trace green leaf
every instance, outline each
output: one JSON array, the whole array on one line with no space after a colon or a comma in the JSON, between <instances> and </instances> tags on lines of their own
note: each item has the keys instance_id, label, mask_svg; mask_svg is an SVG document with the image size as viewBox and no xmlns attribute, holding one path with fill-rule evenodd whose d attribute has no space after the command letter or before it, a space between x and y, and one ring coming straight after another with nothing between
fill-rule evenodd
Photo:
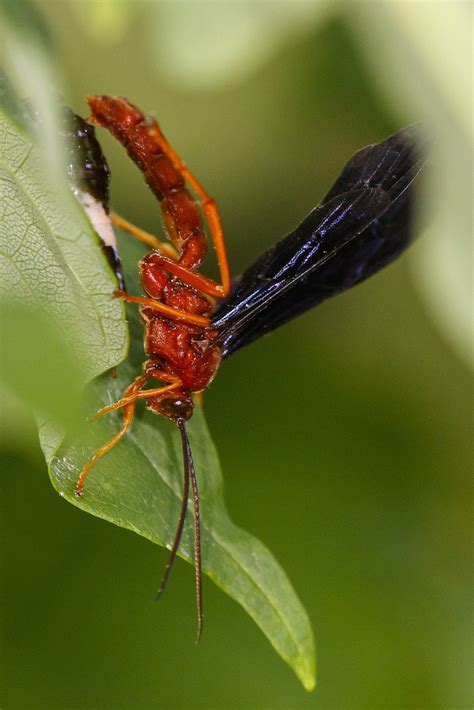
<instances>
[{"instance_id":1,"label":"green leaf","mask_svg":"<svg viewBox=\"0 0 474 710\"><path fill-rule=\"evenodd\" d=\"M180 441L177 429L171 422L148 411L140 404L131 431L124 440L92 469L82 499L74 498L73 491L82 467L92 453L118 431L121 415L114 413L90 424L83 436L68 440L60 447L50 461L50 472L54 486L70 502L91 513L137 533L160 545L171 546L180 509L183 466ZM230 520L224 504L222 476L216 451L209 434L201 407L196 405L194 416L187 426L199 483L202 521L203 570L222 589L241 604L266 635L276 650L293 669L307 690L314 689L314 643L309 619L287 577L270 552L260 541L238 527ZM132 345L128 361L119 367L116 379L108 374L97 380L90 387L89 413L120 398L125 388L139 372L142 359L142 330L136 310L131 307L129 313L132 335ZM126 268L126 281L130 291L137 291L136 264L143 252L140 246L123 242L131 238L124 235L120 240ZM188 562L193 563L193 520L191 512L187 519L179 554ZM48 445L48 437L43 431L43 443Z\"/></svg>"},{"instance_id":2,"label":"green leaf","mask_svg":"<svg viewBox=\"0 0 474 710\"><path fill-rule=\"evenodd\" d=\"M3 0L0 9L0 13L3 23L16 30L21 34L28 35L34 44L38 44L47 49L51 50L53 43L47 26L37 8L28 0Z\"/></svg>"},{"instance_id":3,"label":"green leaf","mask_svg":"<svg viewBox=\"0 0 474 710\"><path fill-rule=\"evenodd\" d=\"M2 343L9 344L2 351L0 362L0 378L7 392L13 393L32 411L42 418L61 422L65 429L78 426L81 409L83 373L72 348L66 342L63 336L47 313L42 310L35 310L20 303L6 302L0 299L0 338ZM7 420L11 420L10 411ZM2 390L2 401L5 394Z\"/></svg>"},{"instance_id":4,"label":"green leaf","mask_svg":"<svg viewBox=\"0 0 474 710\"><path fill-rule=\"evenodd\" d=\"M113 296L116 280L102 253L99 240L76 199L68 189L60 190L49 185L39 152L30 137L0 109L0 192L2 196L0 218L0 298L6 303L21 304L33 313L40 311L46 313L75 353L84 374L84 381L93 378L122 361L128 347L128 333L123 317L123 307ZM46 340L38 343L37 348L48 344Z\"/></svg>"},{"instance_id":5,"label":"green leaf","mask_svg":"<svg viewBox=\"0 0 474 710\"><path fill-rule=\"evenodd\" d=\"M90 225L71 193L53 194L42 177L40 159L29 137L5 115L0 113L0 177L4 208L0 223L0 247L2 270L2 288L4 303L19 303L32 309L41 308L64 333L83 365L85 379L104 372L121 360L127 342L122 317L122 304L111 296L115 284ZM91 453L118 431L120 413L112 414L71 433L63 440L61 428L48 421L40 429L41 444L47 460L53 485L69 502L97 516L134 531L160 545L171 546L180 507L183 467L178 433L173 424L139 406L133 426L124 441L98 463L88 479L83 497L79 501L72 494L81 470ZM199 405L188 427L199 482L203 524L203 570L226 592L244 607L309 691L314 687L314 643L308 617L284 572L263 544L233 524L224 507L222 478L216 453ZM142 332L136 308L128 311L133 335L128 360L119 367L117 378L106 372L89 386L85 414L120 398L124 389L139 372L143 360ZM139 289L136 273L141 247L123 235L127 285L132 292ZM189 513L179 554L190 563L193 559L193 515Z\"/></svg>"}]
</instances>

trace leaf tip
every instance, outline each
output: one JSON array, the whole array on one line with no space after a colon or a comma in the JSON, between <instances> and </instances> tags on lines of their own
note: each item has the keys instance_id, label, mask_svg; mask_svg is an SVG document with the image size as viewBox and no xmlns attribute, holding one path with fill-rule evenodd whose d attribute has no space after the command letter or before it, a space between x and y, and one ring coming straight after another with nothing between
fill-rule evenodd
<instances>
[{"instance_id":1,"label":"leaf tip","mask_svg":"<svg viewBox=\"0 0 474 710\"><path fill-rule=\"evenodd\" d=\"M296 674L307 692L313 692L317 685L316 674L316 666L314 650L310 656L301 657L299 664L294 667Z\"/></svg>"}]
</instances>

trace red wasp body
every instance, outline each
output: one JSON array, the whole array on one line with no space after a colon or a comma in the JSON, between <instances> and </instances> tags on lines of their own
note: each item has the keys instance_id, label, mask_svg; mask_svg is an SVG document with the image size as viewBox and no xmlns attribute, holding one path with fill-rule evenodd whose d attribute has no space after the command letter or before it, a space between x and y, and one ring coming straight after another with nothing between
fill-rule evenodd
<instances>
[{"instance_id":1,"label":"red wasp body","mask_svg":"<svg viewBox=\"0 0 474 710\"><path fill-rule=\"evenodd\" d=\"M230 277L220 220L216 205L181 161L164 137L155 121L146 119L139 110L123 98L99 96L87 98L92 114L90 121L108 129L120 142L143 173L146 181L160 202L164 222L174 249L167 244L163 244L118 217L113 220L156 248L140 261L140 278L146 297L133 297L120 290L115 293L126 301L139 304L145 326L144 347L147 358L142 372L127 389L122 399L100 411L98 416L119 408L123 409L124 421L120 432L96 452L84 467L75 490L76 495L82 495L85 480L92 466L119 442L131 425L137 399L145 399L148 408L175 421L181 433L185 466L185 477L182 506L176 534L159 593L163 590L178 548L184 524L190 481L193 489L195 528L195 559L198 602L198 637L202 628L200 534L198 492L191 454L184 424L193 414L192 393L198 393L207 387L213 379L221 360L220 347L214 343L216 332L210 325L210 317L214 309L213 296L224 297L230 292ZM207 250L206 238L197 204L186 186L186 181L199 197L210 227L220 269L222 285L196 273ZM158 387L145 389L151 380L165 383Z\"/></svg>"},{"instance_id":2,"label":"red wasp body","mask_svg":"<svg viewBox=\"0 0 474 710\"><path fill-rule=\"evenodd\" d=\"M172 245L164 244L120 218L112 216L113 221L154 248L140 263L141 282L146 295L138 298L117 290L117 295L129 302L139 304L145 326L144 345L147 358L143 371L127 389L122 399L101 410L98 415L121 408L123 412L123 424L119 432L96 452L83 468L74 493L81 496L86 478L93 465L122 439L132 423L137 400L145 399L148 408L173 420L180 430L184 459L184 481L182 505L175 537L159 593L163 590L179 545L185 519L189 489L192 484L195 526L194 549L198 606L198 637L202 629L200 528L197 484L185 424L193 412L192 394L204 390L213 379L221 360L257 338L326 299L363 281L398 257L413 239L412 216L414 184L425 163L424 151L418 149L417 126L404 128L383 141L360 150L349 161L327 194L293 230L258 258L235 282L232 292L221 224L216 205L167 142L155 121L147 119L125 99L101 96L88 98L92 113L91 122L107 128L124 146L160 202L164 222ZM206 251L206 238L197 205L187 186L194 191L202 205L216 252L221 278L220 284L197 273ZM159 387L149 388L151 382L161 383ZM215 308L213 297L221 300Z\"/></svg>"},{"instance_id":3,"label":"red wasp body","mask_svg":"<svg viewBox=\"0 0 474 710\"><path fill-rule=\"evenodd\" d=\"M140 261L141 283L150 300L144 299L141 310L145 325L145 352L151 361L147 372L156 380L163 374L179 379L182 387L173 392L173 396L182 397L203 390L212 380L220 361L219 349L212 344L212 333L206 331L214 305L200 292L223 296L228 295L228 267L226 284L219 286L195 273L206 253L207 247L206 239L196 202L185 185L183 166L164 138L156 122L147 120L141 112L124 99L115 99L107 97L92 97L88 100L92 110L92 121L109 129L126 148L131 158L143 172L145 179L160 202L163 216L171 240L179 251L177 259L168 258L156 250ZM211 207L220 229L220 224L214 202L200 188L204 209ZM157 412L157 400L148 405ZM173 310L159 309L159 304ZM222 259L226 265L225 252ZM193 180L195 188L200 186Z\"/></svg>"}]
</instances>

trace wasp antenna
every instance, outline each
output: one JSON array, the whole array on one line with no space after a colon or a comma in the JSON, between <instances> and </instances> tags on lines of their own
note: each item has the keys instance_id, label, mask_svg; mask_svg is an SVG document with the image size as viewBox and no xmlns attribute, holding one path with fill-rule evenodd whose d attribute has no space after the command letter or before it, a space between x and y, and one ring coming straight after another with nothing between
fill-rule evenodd
<instances>
[{"instance_id":1,"label":"wasp antenna","mask_svg":"<svg viewBox=\"0 0 474 710\"><path fill-rule=\"evenodd\" d=\"M180 514L173 543L160 585L155 597L155 601L160 598L166 586L179 546L181 539L185 521L188 503L190 476L190 466L188 461L192 462L191 453L189 444L184 426L184 420L178 418L177 424L181 434L184 464L184 480L182 502Z\"/></svg>"},{"instance_id":2,"label":"wasp antenna","mask_svg":"<svg viewBox=\"0 0 474 710\"><path fill-rule=\"evenodd\" d=\"M191 449L185 426L185 420L179 417L176 421L181 436L184 466L184 483L181 509L175 536L166 567L155 599L159 600L166 586L179 546L183 532L187 509L190 481L192 486L193 498L194 526L194 555L197 605L197 617L198 625L196 642L199 642L202 635L203 625L202 592L201 536L200 521L199 496L197 482Z\"/></svg>"},{"instance_id":3,"label":"wasp antenna","mask_svg":"<svg viewBox=\"0 0 474 710\"><path fill-rule=\"evenodd\" d=\"M187 475L191 482L193 497L194 527L194 552L195 578L197 609L197 632L196 643L198 643L202 635L203 625L202 590L202 586L201 535L199 497L197 482L192 455L191 449L185 426L184 420L180 418L177 422L181 435L183 447L183 454Z\"/></svg>"}]
</instances>

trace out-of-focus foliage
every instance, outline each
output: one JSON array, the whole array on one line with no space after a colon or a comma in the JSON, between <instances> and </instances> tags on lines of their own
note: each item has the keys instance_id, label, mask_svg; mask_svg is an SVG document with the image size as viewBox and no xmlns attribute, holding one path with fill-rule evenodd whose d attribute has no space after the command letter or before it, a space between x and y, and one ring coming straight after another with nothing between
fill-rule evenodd
<instances>
[{"instance_id":1,"label":"out-of-focus foliage","mask_svg":"<svg viewBox=\"0 0 474 710\"><path fill-rule=\"evenodd\" d=\"M57 180L56 191L43 185L41 155L30 138L7 112L21 116L21 103L16 111L8 85L4 81L3 110L0 115L0 155L3 210L0 231L2 285L0 307L8 349L2 358L2 379L42 419L40 438L54 485L62 496L89 512L138 533L159 544L171 547L181 504L180 484L174 474L182 467L179 437L164 418L148 413L139 422L138 431L102 462L96 486L94 475L85 495L79 502L73 492L83 466L92 452L115 433L117 421L84 432L76 425L82 385L118 364L124 357L128 341L123 321L123 305L113 297L114 281L98 243L98 239L69 190ZM308 691L314 689L314 643L310 622L288 579L270 552L257 540L233 525L224 507L221 475L216 455L201 412L189 426L198 474L206 471L205 482L200 481L203 521L203 568L218 585L239 601L268 637L276 650L291 665ZM131 355L131 367L121 367L116 378L106 375L90 389L89 410L94 411L118 399L140 369L142 328L135 317L135 347ZM189 515L179 555L193 562L192 522ZM128 288L136 281L136 264L144 250L129 253ZM39 346L33 375L28 358ZM66 429L67 443L60 447ZM119 476L125 465L127 475Z\"/></svg>"},{"instance_id":2,"label":"out-of-focus foliage","mask_svg":"<svg viewBox=\"0 0 474 710\"><path fill-rule=\"evenodd\" d=\"M466 2L438 3L403 3L391 1L352 7L351 16L375 79L390 101L395 111L415 111L432 135L432 170L423 195L425 202L421 222L429 226L429 236L413 261L415 280L436 323L470 364L474 365L474 352L472 300L472 221L473 165L472 74L470 70L473 38L472 29L472 6Z\"/></svg>"},{"instance_id":3,"label":"out-of-focus foliage","mask_svg":"<svg viewBox=\"0 0 474 710\"><path fill-rule=\"evenodd\" d=\"M2 204L0 227L0 309L2 328L2 351L0 373L1 381L45 421L52 418L58 431L76 422L82 389L86 381L120 362L127 349L127 333L123 318L123 307L110 296L115 279L103 259L97 238L75 199L64 184L54 181L44 163L45 153L37 150L33 140L17 121L26 120L27 111L19 103L14 110L15 97L3 81L0 114L0 181Z\"/></svg>"},{"instance_id":4,"label":"out-of-focus foliage","mask_svg":"<svg viewBox=\"0 0 474 710\"><path fill-rule=\"evenodd\" d=\"M175 3L152 0L147 6L147 19L151 60L156 68L169 82L194 91L225 88L251 74L274 55L283 45L309 31L326 15L330 4L327 0L281 0L277 3L249 1L217 3L210 0L181 0ZM86 0L81 3L72 3L72 8L82 23L84 31L95 41L112 45L121 41L126 34L129 24L136 21L143 9L141 5L130 0L105 0L99 3L94 0Z\"/></svg>"},{"instance_id":5,"label":"out-of-focus foliage","mask_svg":"<svg viewBox=\"0 0 474 710\"><path fill-rule=\"evenodd\" d=\"M127 346L127 334L123 318L123 306L113 296L115 279L102 254L98 238L76 200L63 181L62 189L49 185L41 158L32 140L4 111L0 111L0 153L2 200L2 219L0 224L1 256L1 285L0 296L3 302L19 303L33 311L37 309L47 313L74 352L84 371L86 378L91 379L117 364L124 356Z\"/></svg>"},{"instance_id":6,"label":"out-of-focus foliage","mask_svg":"<svg viewBox=\"0 0 474 710\"><path fill-rule=\"evenodd\" d=\"M43 152L42 169L50 180L60 189L62 170L62 153L58 141L57 92L59 91L60 69L52 60L53 42L45 21L29 0L5 0L0 6L0 59L2 72L6 71L19 97L27 100L43 119L30 128L39 136L39 144ZM9 89L0 84L3 108L8 99Z\"/></svg>"},{"instance_id":7,"label":"out-of-focus foliage","mask_svg":"<svg viewBox=\"0 0 474 710\"><path fill-rule=\"evenodd\" d=\"M156 2L152 4L151 18L158 41L153 44L152 57L158 70L171 82L178 82L182 86L191 90L228 89L233 83L253 74L255 70L269 60L281 47L305 34L325 16L328 6L326 0L319 2L303 0L284 0L278 3L253 2L217 3L212 1L167 3Z\"/></svg>"},{"instance_id":8,"label":"out-of-focus foliage","mask_svg":"<svg viewBox=\"0 0 474 710\"><path fill-rule=\"evenodd\" d=\"M225 89L249 76L287 44L292 45L306 36L320 23L337 14L346 17L352 26L354 39L364 53L382 95L397 115L412 115L422 122L433 139L433 174L425 192L425 220L430 220L430 243L414 261L416 279L435 322L469 361L474 364L471 303L472 283L471 263L472 225L470 202L472 191L472 121L470 59L472 40L472 8L465 2L435 3L383 1L376 3L328 3L323 0L289 0L282 2L248 2L220 3L203 1L149 2L147 8L150 61L167 83L192 91ZM96 41L120 42L129 22L134 22L143 11L143 4L117 0L100 3L93 1L73 4L84 24L85 31L92 33Z\"/></svg>"},{"instance_id":9,"label":"out-of-focus foliage","mask_svg":"<svg viewBox=\"0 0 474 710\"><path fill-rule=\"evenodd\" d=\"M46 420L51 419L65 427L77 426L84 381L84 375L76 355L46 311L34 307L28 307L22 303L0 298L0 335L2 346L0 365L0 380L3 386L23 402L25 406ZM8 403L1 413L11 423L15 416L6 416L6 409L11 409Z\"/></svg>"},{"instance_id":10,"label":"out-of-focus foliage","mask_svg":"<svg viewBox=\"0 0 474 710\"><path fill-rule=\"evenodd\" d=\"M130 0L103 0L99 2L95 0L85 0L71 3L71 10L79 21L82 31L90 36L92 40L106 46L112 46L122 40L126 35L138 9L138 4Z\"/></svg>"},{"instance_id":11,"label":"out-of-focus foliage","mask_svg":"<svg viewBox=\"0 0 474 710\"><path fill-rule=\"evenodd\" d=\"M207 633L197 652L193 645L194 609L192 569L178 564L169 592L158 609L150 602L165 556L139 539L63 505L44 483L44 463L29 447L6 440L3 455L4 527L11 541L4 554L4 623L3 705L40 708L139 707L331 708L472 707L470 607L471 511L468 504L471 459L469 373L433 327L423 304L430 304L443 334L471 308L464 296L452 297L464 283L458 263L468 264L463 250L465 202L460 189L472 139L459 129L465 119L445 120L461 78L456 68L469 21L457 21L471 12L465 3L329 3L308 11L301 33L289 15L282 31L283 3L248 3L265 6L266 22L259 23L264 52L252 47L259 39L250 27L248 45L227 43L249 57L226 58L220 42L201 44L206 5L146 2L54 3L37 0L37 7L54 42L54 65L61 68L64 100L82 113L87 93L123 94L158 117L168 137L221 205L234 274L288 230L316 203L353 150L421 119L437 137L430 178L423 238L406 258L357 289L326 304L226 362L205 399L205 412L220 453L232 517L276 551L307 607L316 630L320 659L319 688L312 697L304 693L242 612L210 584L205 585ZM130 164L107 137L101 138L112 165L112 200L117 209L152 232L159 229L156 206ZM215 11L216 24L208 27L217 39L241 34L230 25L245 11ZM451 106L466 117L471 94ZM417 288L426 273L428 299L420 302ZM442 208L446 227L432 227ZM407 274L410 260L423 270ZM436 236L444 236L442 257ZM191 43L184 52L180 37Z\"/></svg>"}]
</instances>

